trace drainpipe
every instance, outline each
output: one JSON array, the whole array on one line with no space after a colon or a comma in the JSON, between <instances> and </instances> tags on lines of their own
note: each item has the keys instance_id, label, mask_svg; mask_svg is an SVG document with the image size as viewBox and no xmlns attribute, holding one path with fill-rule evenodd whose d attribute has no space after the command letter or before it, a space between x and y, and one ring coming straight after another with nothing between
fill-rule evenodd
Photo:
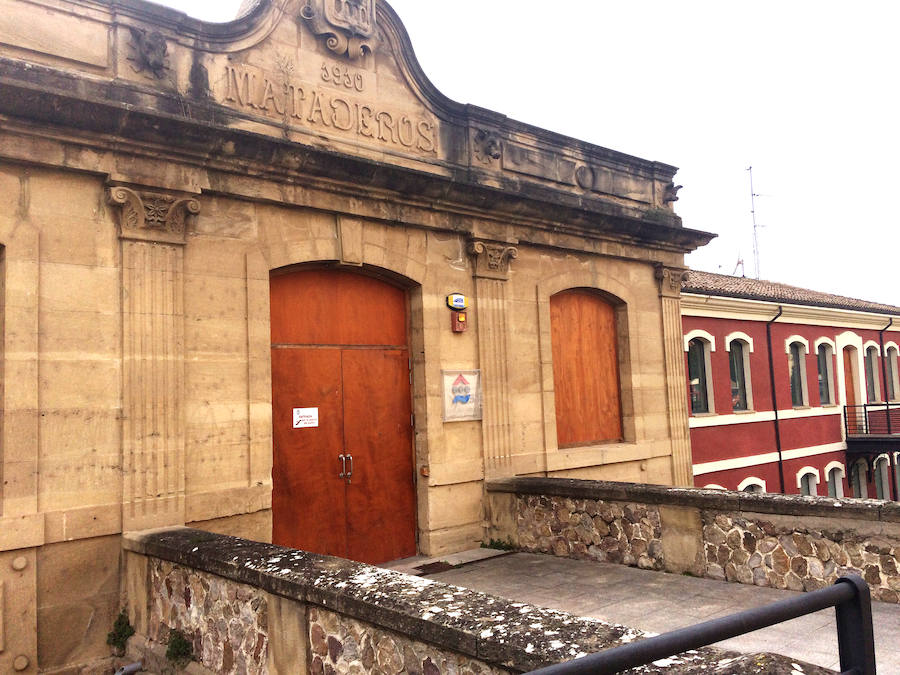
<instances>
[{"instance_id":1,"label":"drainpipe","mask_svg":"<svg viewBox=\"0 0 900 675\"><path fill-rule=\"evenodd\" d=\"M879 333L879 341L881 352L881 364L882 376L884 384L884 398L886 410L887 433L891 436L891 424L890 405L887 394L889 390L886 369L886 365L887 357L884 346L884 333L893 325L893 317L889 317L889 322ZM896 468L892 452L889 455L889 464L891 476L890 495L895 502L898 498L897 491ZM894 392L896 398L897 392Z\"/></svg>"},{"instance_id":2,"label":"drainpipe","mask_svg":"<svg viewBox=\"0 0 900 675\"><path fill-rule=\"evenodd\" d=\"M775 441L778 458L778 462L780 489L781 493L785 495L785 483L782 451L775 381L771 329L772 324L783 315L783 307L779 305L777 314L771 320L767 322L766 328L766 332L771 393L774 415L774 425Z\"/></svg>"}]
</instances>

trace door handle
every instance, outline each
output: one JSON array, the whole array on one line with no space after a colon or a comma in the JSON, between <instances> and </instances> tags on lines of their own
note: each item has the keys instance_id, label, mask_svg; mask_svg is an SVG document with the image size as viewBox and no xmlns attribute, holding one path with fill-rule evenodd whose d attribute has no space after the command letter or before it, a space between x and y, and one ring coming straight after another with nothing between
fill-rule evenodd
<instances>
[{"instance_id":1,"label":"door handle","mask_svg":"<svg viewBox=\"0 0 900 675\"><path fill-rule=\"evenodd\" d=\"M340 478L344 478L347 476L346 469L346 456L342 453L339 457L339 458L342 464L342 470L340 474L339 475Z\"/></svg>"},{"instance_id":2,"label":"door handle","mask_svg":"<svg viewBox=\"0 0 900 675\"><path fill-rule=\"evenodd\" d=\"M348 483L351 476L352 478L353 472L353 459L352 454L348 454L347 457L350 461L350 469L348 473L347 472Z\"/></svg>"}]
</instances>

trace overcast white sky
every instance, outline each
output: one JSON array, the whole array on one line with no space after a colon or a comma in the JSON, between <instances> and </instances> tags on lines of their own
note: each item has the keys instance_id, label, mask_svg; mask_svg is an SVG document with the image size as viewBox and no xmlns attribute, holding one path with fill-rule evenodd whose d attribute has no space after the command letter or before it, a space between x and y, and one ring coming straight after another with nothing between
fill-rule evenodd
<instances>
[{"instance_id":1,"label":"overcast white sky","mask_svg":"<svg viewBox=\"0 0 900 675\"><path fill-rule=\"evenodd\" d=\"M501 112L509 117L620 151L681 167L676 181L684 186L676 207L686 227L715 232L720 237L687 259L692 268L731 274L742 258L747 277L754 276L748 166L753 166L762 278L900 306L900 193L900 100L898 96L900 3L889 0L864 0L854 3L817 0L575 0L551 2L544 0L390 0L409 32L421 65L434 84L450 98ZM222 21L234 16L241 0L166 0L161 2L203 19Z\"/></svg>"}]
</instances>

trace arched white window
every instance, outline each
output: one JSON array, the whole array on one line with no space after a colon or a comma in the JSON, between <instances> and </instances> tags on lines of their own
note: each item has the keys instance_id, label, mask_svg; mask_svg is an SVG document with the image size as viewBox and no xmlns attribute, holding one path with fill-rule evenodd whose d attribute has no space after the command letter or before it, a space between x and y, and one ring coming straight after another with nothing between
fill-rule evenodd
<instances>
[{"instance_id":1,"label":"arched white window","mask_svg":"<svg viewBox=\"0 0 900 675\"><path fill-rule=\"evenodd\" d=\"M714 413L713 391L711 375L711 352L714 348L714 339L710 334L692 336L703 331L693 331L687 335L686 347L688 366L688 378L691 414Z\"/></svg>"},{"instance_id":2,"label":"arched white window","mask_svg":"<svg viewBox=\"0 0 900 675\"><path fill-rule=\"evenodd\" d=\"M834 345L826 339L820 339L816 341L817 371L820 405L835 405L833 367L834 355Z\"/></svg>"},{"instance_id":3,"label":"arched white window","mask_svg":"<svg viewBox=\"0 0 900 675\"><path fill-rule=\"evenodd\" d=\"M793 336L786 346L789 362L789 367L791 398L793 407L805 407L809 405L806 377L806 358L808 351L808 341L798 336Z\"/></svg>"},{"instance_id":4,"label":"arched white window","mask_svg":"<svg viewBox=\"0 0 900 675\"><path fill-rule=\"evenodd\" d=\"M853 492L853 497L858 498L868 498L867 481L867 465L865 460L860 459L851 466L851 474L850 478L851 488Z\"/></svg>"},{"instance_id":5,"label":"arched white window","mask_svg":"<svg viewBox=\"0 0 900 675\"><path fill-rule=\"evenodd\" d=\"M753 350L752 338L742 333L733 333L726 337L726 348L729 352L730 376L732 407L733 411L747 411L753 409L753 401L749 355Z\"/></svg>"},{"instance_id":6,"label":"arched white window","mask_svg":"<svg viewBox=\"0 0 900 675\"><path fill-rule=\"evenodd\" d=\"M817 487L819 483L819 470L813 467L807 466L798 471L797 476L797 486L803 496L816 496L818 493Z\"/></svg>"},{"instance_id":7,"label":"arched white window","mask_svg":"<svg viewBox=\"0 0 900 675\"><path fill-rule=\"evenodd\" d=\"M881 455L874 461L874 480L876 488L876 499L891 500L890 479L890 461L888 455Z\"/></svg>"},{"instance_id":8,"label":"arched white window","mask_svg":"<svg viewBox=\"0 0 900 675\"><path fill-rule=\"evenodd\" d=\"M754 477L748 477L739 483L738 488L739 491L751 493L762 493L766 492L766 482L760 478Z\"/></svg>"},{"instance_id":9,"label":"arched white window","mask_svg":"<svg viewBox=\"0 0 900 675\"><path fill-rule=\"evenodd\" d=\"M727 489L723 486L716 484L708 484L704 486L704 490L705 489L726 490Z\"/></svg>"},{"instance_id":10,"label":"arched white window","mask_svg":"<svg viewBox=\"0 0 900 675\"><path fill-rule=\"evenodd\" d=\"M885 362L887 397L889 401L895 401L900 400L900 372L898 372L898 356L900 352L896 343L887 343L885 350Z\"/></svg>"},{"instance_id":11,"label":"arched white window","mask_svg":"<svg viewBox=\"0 0 900 675\"><path fill-rule=\"evenodd\" d=\"M878 347L875 345L866 346L864 360L867 402L871 403L881 400L880 385L878 373Z\"/></svg>"},{"instance_id":12,"label":"arched white window","mask_svg":"<svg viewBox=\"0 0 900 675\"><path fill-rule=\"evenodd\" d=\"M828 496L831 497L839 498L844 496L843 487L843 480L845 473L844 466L839 462L832 462L827 465L825 470L828 483Z\"/></svg>"}]
</instances>

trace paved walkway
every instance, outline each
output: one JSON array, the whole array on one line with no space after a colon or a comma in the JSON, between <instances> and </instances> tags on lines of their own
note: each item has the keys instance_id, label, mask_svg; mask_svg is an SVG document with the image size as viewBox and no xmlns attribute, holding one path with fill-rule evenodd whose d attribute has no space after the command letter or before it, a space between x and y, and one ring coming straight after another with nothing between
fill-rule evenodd
<instances>
[{"instance_id":1,"label":"paved walkway","mask_svg":"<svg viewBox=\"0 0 900 675\"><path fill-rule=\"evenodd\" d=\"M730 614L746 608L767 604L796 594L792 592L648 571L616 565L521 553L516 553L462 565L458 568L426 575L430 578L503 597L660 633ZM722 647L744 652L770 651L837 670L839 666L834 611L829 609L720 643ZM878 672L884 674L900 674L900 605L875 602L873 612Z\"/></svg>"}]
</instances>

